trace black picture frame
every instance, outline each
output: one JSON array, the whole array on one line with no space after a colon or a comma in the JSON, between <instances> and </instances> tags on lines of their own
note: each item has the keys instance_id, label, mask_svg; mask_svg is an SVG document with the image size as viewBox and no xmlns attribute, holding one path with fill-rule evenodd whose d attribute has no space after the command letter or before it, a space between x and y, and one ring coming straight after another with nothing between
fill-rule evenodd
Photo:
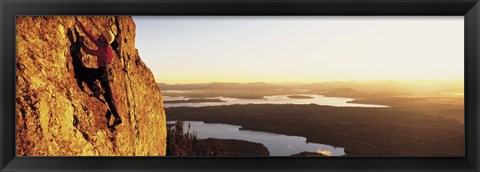
<instances>
[{"instance_id":1,"label":"black picture frame","mask_svg":"<svg viewBox=\"0 0 480 172\"><path fill-rule=\"evenodd\" d=\"M477 0L201 0L88 0L84 1L78 0L0 0L1 23L0 38L1 65L0 76L0 171L163 171L320 171L463 171L479 171L480 159L479 139L480 123L478 115L479 95L478 81L480 64L478 59L480 54L480 5ZM167 158L159 157L15 157L15 19L16 15L247 15L251 16L262 15L342 15L355 15L370 16L379 15L396 16L400 15L417 16L445 16L449 15L464 16L465 32L465 134L466 141L465 157L425 158L400 158L382 157L368 158L346 157L311 158L275 157L261 158L221 157L223 158L208 157L192 158L171 157Z\"/></svg>"}]
</instances>

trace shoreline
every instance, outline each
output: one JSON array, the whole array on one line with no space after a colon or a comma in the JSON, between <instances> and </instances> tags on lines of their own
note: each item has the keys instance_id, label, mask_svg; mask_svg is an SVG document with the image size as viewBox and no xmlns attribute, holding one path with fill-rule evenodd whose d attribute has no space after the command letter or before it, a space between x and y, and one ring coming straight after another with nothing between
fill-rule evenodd
<instances>
[{"instance_id":1,"label":"shoreline","mask_svg":"<svg viewBox=\"0 0 480 172\"><path fill-rule=\"evenodd\" d=\"M421 156L462 156L463 144L463 125L454 122L446 119L429 116L424 114L406 111L396 108L337 107L313 105L275 105L265 104L261 105L251 104L249 105L233 105L201 107L196 108L188 107L175 107L167 108L167 120L202 121L208 123L221 123L242 126L242 130L262 131L289 135L307 137L307 142L320 143L344 148L347 156L398 156L415 154ZM439 144L436 140L442 140L451 144ZM447 124L452 127L447 128L440 124ZM413 135L410 130L417 131ZM458 138L453 140L448 138Z\"/></svg>"}]
</instances>

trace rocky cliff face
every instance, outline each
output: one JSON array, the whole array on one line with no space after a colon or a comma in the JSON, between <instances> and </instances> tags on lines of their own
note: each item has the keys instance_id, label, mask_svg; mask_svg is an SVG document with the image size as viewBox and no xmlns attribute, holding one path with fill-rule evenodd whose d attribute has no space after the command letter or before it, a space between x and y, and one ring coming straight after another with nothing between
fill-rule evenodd
<instances>
[{"instance_id":1,"label":"rocky cliff face","mask_svg":"<svg viewBox=\"0 0 480 172\"><path fill-rule=\"evenodd\" d=\"M135 47L135 25L131 17L55 17L17 17L16 24L16 84L16 135L17 155L22 156L142 156L165 156L166 134L165 114L160 91L151 72L141 60ZM75 46L75 42L78 36L86 36L75 24L80 21L96 35L101 35L99 30L110 29L118 38L118 42L122 45L120 49L116 51L113 61L114 80L112 84L113 92L117 100L119 113L123 121L115 130L109 129L106 124L105 114L109 111L108 105L103 102L103 95L99 98L89 96L91 92L84 82L78 79L76 73L79 63L92 68L96 68L96 57L86 54ZM92 49L97 49L87 38L86 45Z\"/></svg>"}]
</instances>

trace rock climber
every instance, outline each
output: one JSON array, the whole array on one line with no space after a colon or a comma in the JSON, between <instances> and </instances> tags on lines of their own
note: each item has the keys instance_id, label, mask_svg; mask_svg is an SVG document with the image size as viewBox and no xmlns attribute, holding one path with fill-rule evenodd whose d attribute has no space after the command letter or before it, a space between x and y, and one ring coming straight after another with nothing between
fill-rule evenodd
<instances>
[{"instance_id":1,"label":"rock climber","mask_svg":"<svg viewBox=\"0 0 480 172\"><path fill-rule=\"evenodd\" d=\"M113 96L111 81L113 81L113 72L112 68L113 50L110 44L114 41L115 38L113 34L108 30L103 31L96 39L87 28L80 22L78 22L78 25L81 29L87 36L96 46L98 50L92 50L87 47L83 42L84 38L80 36L80 44L85 53L92 55L97 57L97 62L98 68L87 68L84 70L84 74L94 80L99 80L102 88L95 90L91 90L96 94L103 94L104 97L110 109L111 114L115 117L113 124L109 126L110 117L110 113L107 113L106 117L107 119L107 127L112 128L122 123L122 121L118 113L117 102L114 94Z\"/></svg>"}]
</instances>

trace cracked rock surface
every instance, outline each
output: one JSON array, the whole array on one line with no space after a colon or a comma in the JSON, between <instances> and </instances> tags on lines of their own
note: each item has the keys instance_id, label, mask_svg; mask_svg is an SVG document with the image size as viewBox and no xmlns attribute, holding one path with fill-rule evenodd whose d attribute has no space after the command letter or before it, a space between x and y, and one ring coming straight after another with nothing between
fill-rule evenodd
<instances>
[{"instance_id":1,"label":"cracked rock surface","mask_svg":"<svg viewBox=\"0 0 480 172\"><path fill-rule=\"evenodd\" d=\"M16 155L21 156L164 156L166 145L166 119L160 89L156 84L152 73L146 65L141 60L135 47L135 24L131 17L97 16L82 17L64 16L34 17L30 16L17 16L16 22ZM105 115L109 110L108 105L102 102L103 96L99 99L88 95L92 93L85 83L78 80L75 73L79 61L87 67L96 68L96 57L86 54L74 45L79 35L84 36L86 45L92 49L97 49L76 24L79 20L97 37L103 29L110 29L116 36L118 41L122 46L115 54L112 62L114 75L113 92L117 99L118 109L123 122L113 130L107 127L107 119Z\"/></svg>"}]
</instances>

